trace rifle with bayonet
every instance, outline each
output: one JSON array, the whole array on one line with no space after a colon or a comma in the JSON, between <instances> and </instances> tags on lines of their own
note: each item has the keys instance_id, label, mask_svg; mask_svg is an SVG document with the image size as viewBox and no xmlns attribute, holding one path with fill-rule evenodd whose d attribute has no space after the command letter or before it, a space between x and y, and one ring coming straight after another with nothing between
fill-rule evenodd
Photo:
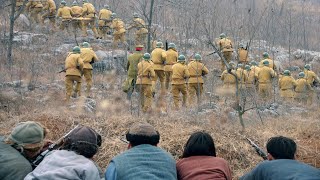
<instances>
[{"instance_id":1,"label":"rifle with bayonet","mask_svg":"<svg viewBox=\"0 0 320 180\"><path fill-rule=\"evenodd\" d=\"M260 156L265 160L267 160L267 154L257 145L251 140L252 139L247 138L246 139L249 143L255 150L259 156Z\"/></svg>"},{"instance_id":2,"label":"rifle with bayonet","mask_svg":"<svg viewBox=\"0 0 320 180\"><path fill-rule=\"evenodd\" d=\"M38 156L37 157L32 163L33 168L34 167L37 167L42 161L44 158L49 152L54 150L60 148L60 147L62 144L64 139L77 128L81 125L78 125L75 127L53 144L49 145L48 149L43 152Z\"/></svg>"}]
</instances>

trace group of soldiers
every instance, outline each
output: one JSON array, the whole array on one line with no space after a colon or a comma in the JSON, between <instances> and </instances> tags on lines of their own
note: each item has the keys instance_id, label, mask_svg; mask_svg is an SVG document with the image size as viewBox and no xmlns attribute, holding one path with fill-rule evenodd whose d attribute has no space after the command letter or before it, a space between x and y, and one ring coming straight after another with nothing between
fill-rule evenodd
<instances>
[{"instance_id":1,"label":"group of soldiers","mask_svg":"<svg viewBox=\"0 0 320 180\"><path fill-rule=\"evenodd\" d=\"M143 112L147 112L151 110L152 104L152 99L156 91L156 84L159 79L160 85L160 91L159 98L157 102L157 107L164 111L166 106L165 103L166 91L170 89L170 84L174 103L174 108L178 109L182 106L186 106L188 100L190 105L195 104L195 97L200 97L203 91L203 84L204 82L202 76L206 75L209 71L202 62L202 58L199 54L195 54L193 59L186 65L186 58L183 54L179 56L174 43L169 43L167 51L163 50L163 42L157 42L156 47L151 54L147 53L143 54L143 46L136 46L136 51L128 57L128 63L127 68L128 72L128 76L124 84L124 90L128 95L129 100L134 90L140 91L140 101ZM179 95L182 94L182 99Z\"/></svg>"},{"instance_id":2,"label":"group of soldiers","mask_svg":"<svg viewBox=\"0 0 320 180\"><path fill-rule=\"evenodd\" d=\"M185 56L181 54L179 56L175 43L168 43L168 51L164 50L163 42L157 41L155 49L150 53L144 53L144 45L137 45L134 53L128 56L127 70L128 74L126 80L123 84L123 91L126 92L129 100L134 90L140 92L140 101L141 109L145 112L151 111L152 103L152 99L155 97L157 80L159 81L160 89L156 106L162 111L166 111L166 104L165 99L171 85L171 91L175 109L179 109L182 106L186 106L188 101L188 105L192 106L200 102L200 99L203 92L204 76L209 73L208 69L202 62L202 58L200 54L194 54L187 65ZM239 44L238 55L238 64L231 62L233 49L231 41L222 33L217 44L221 53L227 64L221 64L222 73L220 77L223 82L223 89L233 93L237 91L250 96L257 92L262 99L266 101L274 95L273 79L279 77L278 85L281 99L288 101L295 99L300 102L311 104L314 96L313 88L314 84L320 82L319 78L311 69L310 65L306 64L303 72L300 72L297 81L292 77L290 71L278 72L275 64L267 52L263 52L263 59L258 63L254 61L248 62L248 53L243 44ZM66 81L67 101L72 96L80 96L81 76L84 75L87 85L86 96L91 97L90 92L92 85L92 64L98 60L97 56L91 48L89 43L84 42L81 48L77 46L73 48L73 52L68 54L65 67L66 73ZM73 82L76 82L76 86L72 95Z\"/></svg>"},{"instance_id":3,"label":"group of soldiers","mask_svg":"<svg viewBox=\"0 0 320 180\"><path fill-rule=\"evenodd\" d=\"M63 70L66 74L65 80L66 92L66 99L67 103L69 101L71 96L76 97L81 96L81 90L82 76L84 76L87 85L86 92L86 97L90 98L92 95L91 96L92 78L92 72L93 68L92 65L93 63L98 61L98 59L95 53L90 46L91 45L87 42L83 42L82 47L76 46L73 49L67 56L66 60L65 61L65 69ZM75 83L75 88L74 86Z\"/></svg>"},{"instance_id":4,"label":"group of soldiers","mask_svg":"<svg viewBox=\"0 0 320 180\"><path fill-rule=\"evenodd\" d=\"M233 62L229 63L231 69L230 73L226 70L222 72L221 79L223 82L223 87L226 89L232 89L236 92L236 83L238 83L238 90L242 92L242 94L246 94L252 97L257 90L259 95L265 102L272 98L273 94L273 78L275 78L279 75L279 79L278 84L280 97L285 101L292 102L294 99L304 104L311 104L314 97L314 91L313 87L315 83L319 83L319 78L311 69L310 64L305 64L303 72L299 72L297 81L291 76L291 72L289 70L285 70L281 73L277 73L274 65L266 52L262 55L265 57L261 60L259 64L257 62L253 61L246 65L239 63L235 68L235 64Z\"/></svg>"},{"instance_id":5,"label":"group of soldiers","mask_svg":"<svg viewBox=\"0 0 320 180\"><path fill-rule=\"evenodd\" d=\"M52 30L56 30L56 19L60 20L59 26L62 31L66 30L70 36L72 32L76 35L79 29L84 37L88 36L87 29L90 26L92 30L96 39L105 39L108 37L105 35L112 33L113 30L113 46L114 48L118 46L120 42L127 46L126 37L126 30L136 29L135 36L135 45L145 44L148 31L144 20L140 18L138 14L136 13L133 14L133 20L127 28L124 22L114 13L110 9L109 5L104 5L102 9L97 13L94 5L87 0L83 0L82 6L79 5L77 1L74 1L70 8L64 0L60 1L60 6L57 10L54 0L47 0L44 2L40 0L29 0L25 6L25 11L29 16L32 24L44 24L46 19L48 19ZM24 7L24 0L17 0L16 6L18 10ZM73 31L71 32L70 27Z\"/></svg>"}]
</instances>

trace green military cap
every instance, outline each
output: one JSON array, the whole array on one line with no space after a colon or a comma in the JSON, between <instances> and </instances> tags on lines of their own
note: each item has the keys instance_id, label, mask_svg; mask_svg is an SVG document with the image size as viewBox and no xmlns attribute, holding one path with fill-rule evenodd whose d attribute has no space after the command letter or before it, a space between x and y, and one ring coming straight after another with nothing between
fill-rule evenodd
<instances>
[{"instance_id":1,"label":"green military cap","mask_svg":"<svg viewBox=\"0 0 320 180\"><path fill-rule=\"evenodd\" d=\"M176 45L173 43L169 43L168 47L169 49L172 48L176 48Z\"/></svg>"},{"instance_id":2,"label":"green military cap","mask_svg":"<svg viewBox=\"0 0 320 180\"><path fill-rule=\"evenodd\" d=\"M269 61L265 60L264 62L263 60L263 65L268 66L269 65Z\"/></svg>"},{"instance_id":3,"label":"green military cap","mask_svg":"<svg viewBox=\"0 0 320 180\"><path fill-rule=\"evenodd\" d=\"M201 55L197 53L197 54L194 55L195 60L197 61L201 61L202 59Z\"/></svg>"},{"instance_id":4,"label":"green military cap","mask_svg":"<svg viewBox=\"0 0 320 180\"><path fill-rule=\"evenodd\" d=\"M82 47L87 48L91 47L89 46L91 45L87 42L83 42Z\"/></svg>"},{"instance_id":5,"label":"green military cap","mask_svg":"<svg viewBox=\"0 0 320 180\"><path fill-rule=\"evenodd\" d=\"M283 74L287 76L291 75L290 74L290 71L289 70L285 70Z\"/></svg>"},{"instance_id":6,"label":"green military cap","mask_svg":"<svg viewBox=\"0 0 320 180\"><path fill-rule=\"evenodd\" d=\"M301 78L305 77L305 73L303 72L301 72L297 75Z\"/></svg>"},{"instance_id":7,"label":"green military cap","mask_svg":"<svg viewBox=\"0 0 320 180\"><path fill-rule=\"evenodd\" d=\"M163 43L159 41L156 43L156 47L158 48L162 48L163 47Z\"/></svg>"},{"instance_id":8,"label":"green military cap","mask_svg":"<svg viewBox=\"0 0 320 180\"><path fill-rule=\"evenodd\" d=\"M139 18L139 15L136 13L134 13L133 16L135 18Z\"/></svg>"},{"instance_id":9,"label":"green military cap","mask_svg":"<svg viewBox=\"0 0 320 180\"><path fill-rule=\"evenodd\" d=\"M255 61L251 61L251 63L250 64L254 66L258 65L257 64L257 62Z\"/></svg>"},{"instance_id":10,"label":"green military cap","mask_svg":"<svg viewBox=\"0 0 320 180\"><path fill-rule=\"evenodd\" d=\"M311 65L310 64L306 64L304 67L305 69L310 70L311 69Z\"/></svg>"},{"instance_id":11,"label":"green military cap","mask_svg":"<svg viewBox=\"0 0 320 180\"><path fill-rule=\"evenodd\" d=\"M225 33L221 33L220 36L220 38L225 38L226 37Z\"/></svg>"},{"instance_id":12,"label":"green military cap","mask_svg":"<svg viewBox=\"0 0 320 180\"><path fill-rule=\"evenodd\" d=\"M80 53L81 51L79 46L75 46L73 49L73 53Z\"/></svg>"},{"instance_id":13,"label":"green military cap","mask_svg":"<svg viewBox=\"0 0 320 180\"><path fill-rule=\"evenodd\" d=\"M182 54L178 56L178 61L185 62L185 58L186 59L184 55L183 56Z\"/></svg>"},{"instance_id":14,"label":"green military cap","mask_svg":"<svg viewBox=\"0 0 320 180\"><path fill-rule=\"evenodd\" d=\"M264 52L263 55L264 58L268 58L269 56L270 55L266 52Z\"/></svg>"},{"instance_id":15,"label":"green military cap","mask_svg":"<svg viewBox=\"0 0 320 180\"><path fill-rule=\"evenodd\" d=\"M42 146L43 146L44 134L45 131L43 127L39 123L31 121L26 121L28 122L22 122L17 125L13 130L7 139L8 142L11 142L26 149L31 149L38 148Z\"/></svg>"},{"instance_id":16,"label":"green military cap","mask_svg":"<svg viewBox=\"0 0 320 180\"><path fill-rule=\"evenodd\" d=\"M143 59L147 61L149 61L151 57L152 56L148 53L146 53L143 55Z\"/></svg>"},{"instance_id":17,"label":"green military cap","mask_svg":"<svg viewBox=\"0 0 320 180\"><path fill-rule=\"evenodd\" d=\"M245 69L248 70L250 70L250 66L249 65L245 65Z\"/></svg>"}]
</instances>

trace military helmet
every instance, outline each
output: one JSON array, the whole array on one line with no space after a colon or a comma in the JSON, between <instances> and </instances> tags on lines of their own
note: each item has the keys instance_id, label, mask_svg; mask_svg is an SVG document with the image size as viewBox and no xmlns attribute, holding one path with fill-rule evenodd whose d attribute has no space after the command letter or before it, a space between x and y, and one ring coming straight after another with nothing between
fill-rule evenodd
<instances>
[{"instance_id":1,"label":"military helmet","mask_svg":"<svg viewBox=\"0 0 320 180\"><path fill-rule=\"evenodd\" d=\"M185 58L186 59L184 55L182 55L182 54L178 56L178 62L181 62L179 61L184 62L185 62Z\"/></svg>"},{"instance_id":2,"label":"military helmet","mask_svg":"<svg viewBox=\"0 0 320 180\"><path fill-rule=\"evenodd\" d=\"M257 62L255 61L251 61L251 63L250 64L254 66L258 65L257 64Z\"/></svg>"},{"instance_id":3,"label":"military helmet","mask_svg":"<svg viewBox=\"0 0 320 180\"><path fill-rule=\"evenodd\" d=\"M235 67L235 63L234 62L230 62L229 65L231 69L234 69Z\"/></svg>"},{"instance_id":4,"label":"military helmet","mask_svg":"<svg viewBox=\"0 0 320 180\"><path fill-rule=\"evenodd\" d=\"M301 72L297 75L301 78L305 77L305 73L303 72Z\"/></svg>"},{"instance_id":5,"label":"military helmet","mask_svg":"<svg viewBox=\"0 0 320 180\"><path fill-rule=\"evenodd\" d=\"M245 65L245 69L248 70L250 70L250 66L249 65Z\"/></svg>"},{"instance_id":6,"label":"military helmet","mask_svg":"<svg viewBox=\"0 0 320 180\"><path fill-rule=\"evenodd\" d=\"M239 68L243 67L243 64L239 63L240 64L237 64L238 69Z\"/></svg>"},{"instance_id":7,"label":"military helmet","mask_svg":"<svg viewBox=\"0 0 320 180\"><path fill-rule=\"evenodd\" d=\"M221 33L220 36L221 39L226 37L225 33Z\"/></svg>"},{"instance_id":8,"label":"military helmet","mask_svg":"<svg viewBox=\"0 0 320 180\"><path fill-rule=\"evenodd\" d=\"M133 16L135 18L139 18L139 17L138 13L134 13Z\"/></svg>"},{"instance_id":9,"label":"military helmet","mask_svg":"<svg viewBox=\"0 0 320 180\"><path fill-rule=\"evenodd\" d=\"M111 16L112 19L116 17L117 16L116 13L112 13Z\"/></svg>"},{"instance_id":10,"label":"military helmet","mask_svg":"<svg viewBox=\"0 0 320 180\"><path fill-rule=\"evenodd\" d=\"M290 71L288 70L286 70L282 73L286 76L290 76Z\"/></svg>"},{"instance_id":11,"label":"military helmet","mask_svg":"<svg viewBox=\"0 0 320 180\"><path fill-rule=\"evenodd\" d=\"M61 1L61 3L59 4L66 5L66 1Z\"/></svg>"},{"instance_id":12,"label":"military helmet","mask_svg":"<svg viewBox=\"0 0 320 180\"><path fill-rule=\"evenodd\" d=\"M83 42L82 47L87 48L91 47L89 46L91 45L87 42Z\"/></svg>"},{"instance_id":13,"label":"military helmet","mask_svg":"<svg viewBox=\"0 0 320 180\"><path fill-rule=\"evenodd\" d=\"M83 3L87 3L89 1L87 0L83 0Z\"/></svg>"},{"instance_id":14,"label":"military helmet","mask_svg":"<svg viewBox=\"0 0 320 180\"><path fill-rule=\"evenodd\" d=\"M245 48L245 45L242 43L240 43L239 46L241 48Z\"/></svg>"},{"instance_id":15,"label":"military helmet","mask_svg":"<svg viewBox=\"0 0 320 180\"><path fill-rule=\"evenodd\" d=\"M72 4L72 6L77 6L78 5L77 1L74 1Z\"/></svg>"},{"instance_id":16,"label":"military helmet","mask_svg":"<svg viewBox=\"0 0 320 180\"><path fill-rule=\"evenodd\" d=\"M169 43L168 48L168 49L172 48L175 49L176 47L177 46L173 43Z\"/></svg>"},{"instance_id":17,"label":"military helmet","mask_svg":"<svg viewBox=\"0 0 320 180\"><path fill-rule=\"evenodd\" d=\"M310 70L311 69L311 65L310 64L306 64L304 67L305 69Z\"/></svg>"},{"instance_id":18,"label":"military helmet","mask_svg":"<svg viewBox=\"0 0 320 180\"><path fill-rule=\"evenodd\" d=\"M109 10L110 6L109 8L109 5L105 4L104 7L104 8Z\"/></svg>"},{"instance_id":19,"label":"military helmet","mask_svg":"<svg viewBox=\"0 0 320 180\"><path fill-rule=\"evenodd\" d=\"M201 61L202 59L201 55L197 53L197 54L194 55L195 60L197 61Z\"/></svg>"},{"instance_id":20,"label":"military helmet","mask_svg":"<svg viewBox=\"0 0 320 180\"><path fill-rule=\"evenodd\" d=\"M73 49L73 53L80 53L80 47L79 46L75 46Z\"/></svg>"},{"instance_id":21,"label":"military helmet","mask_svg":"<svg viewBox=\"0 0 320 180\"><path fill-rule=\"evenodd\" d=\"M265 60L264 62L263 60L263 65L268 66L269 65L269 61Z\"/></svg>"},{"instance_id":22,"label":"military helmet","mask_svg":"<svg viewBox=\"0 0 320 180\"><path fill-rule=\"evenodd\" d=\"M263 55L264 58L268 58L269 56L270 55L266 52L264 52Z\"/></svg>"},{"instance_id":23,"label":"military helmet","mask_svg":"<svg viewBox=\"0 0 320 180\"><path fill-rule=\"evenodd\" d=\"M146 53L143 55L143 59L147 61L149 61L151 57L152 56L148 53Z\"/></svg>"},{"instance_id":24,"label":"military helmet","mask_svg":"<svg viewBox=\"0 0 320 180\"><path fill-rule=\"evenodd\" d=\"M156 43L156 47L158 48L162 48L163 47L163 43L159 41Z\"/></svg>"}]
</instances>

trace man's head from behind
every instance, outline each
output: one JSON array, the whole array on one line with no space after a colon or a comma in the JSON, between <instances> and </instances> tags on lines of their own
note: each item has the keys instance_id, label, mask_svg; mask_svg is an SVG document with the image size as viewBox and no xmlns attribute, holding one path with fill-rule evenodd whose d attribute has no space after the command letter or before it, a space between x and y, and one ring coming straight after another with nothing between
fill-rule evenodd
<instances>
[{"instance_id":1,"label":"man's head from behind","mask_svg":"<svg viewBox=\"0 0 320 180\"><path fill-rule=\"evenodd\" d=\"M16 149L21 151L27 159L28 158L32 158L39 153L39 152L42 148L44 144L44 142L43 141L46 135L47 131L41 124L33 121L28 121L26 122L22 122L17 125L12 131L8 138L6 139L6 143L9 144Z\"/></svg>"},{"instance_id":2,"label":"man's head from behind","mask_svg":"<svg viewBox=\"0 0 320 180\"><path fill-rule=\"evenodd\" d=\"M155 130L155 128L151 125L147 123L135 123L135 124L131 126L131 127L126 135L126 139L130 142L130 146L132 147L137 146L143 144L148 144L156 146L159 142L160 138L160 136L159 132Z\"/></svg>"},{"instance_id":3,"label":"man's head from behind","mask_svg":"<svg viewBox=\"0 0 320 180\"><path fill-rule=\"evenodd\" d=\"M85 126L80 126L76 128L64 139L64 143L62 149L63 149L76 152L76 153L84 156L87 158L91 158L97 153L100 146L101 146L102 140L101 135L99 134L93 129L89 127Z\"/></svg>"},{"instance_id":4,"label":"man's head from behind","mask_svg":"<svg viewBox=\"0 0 320 180\"><path fill-rule=\"evenodd\" d=\"M295 142L291 139L286 137L280 136L276 136L278 137L273 137L269 139L266 146L267 148L268 154L268 158L269 160L276 159L294 159L297 147Z\"/></svg>"}]
</instances>

